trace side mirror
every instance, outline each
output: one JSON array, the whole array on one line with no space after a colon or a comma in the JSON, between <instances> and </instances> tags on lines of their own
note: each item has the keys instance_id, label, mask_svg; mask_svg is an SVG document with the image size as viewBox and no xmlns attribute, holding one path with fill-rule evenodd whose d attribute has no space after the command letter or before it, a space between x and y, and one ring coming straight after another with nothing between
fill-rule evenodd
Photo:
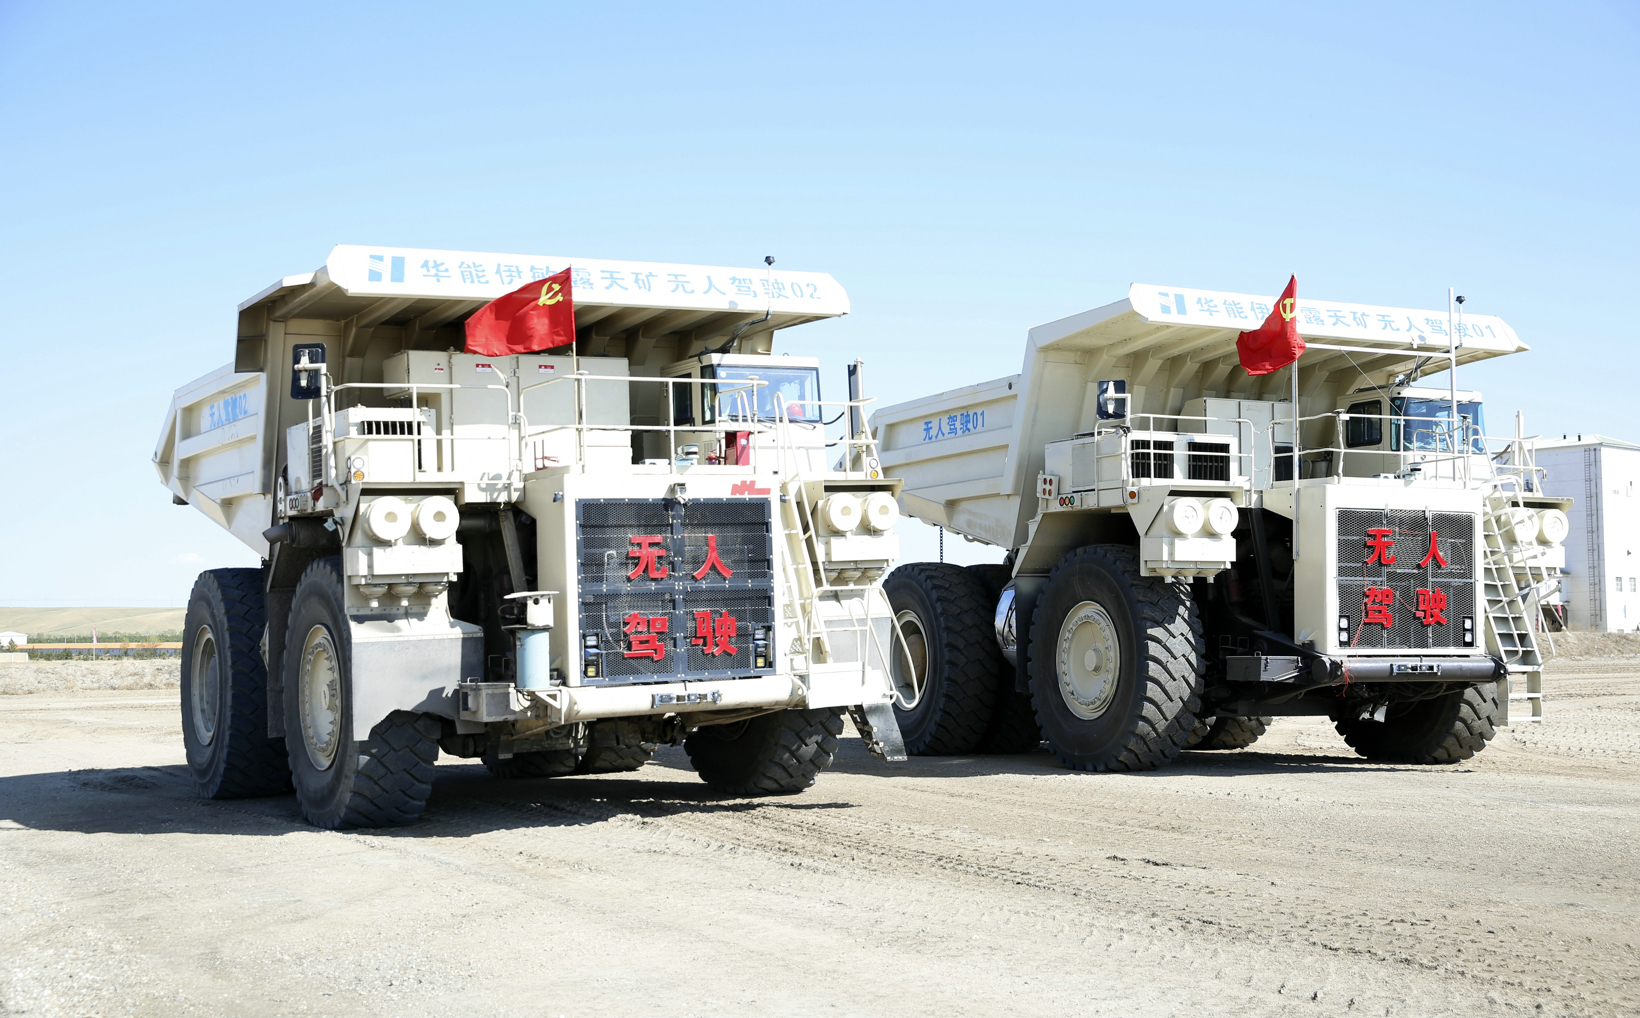
<instances>
[{"instance_id":1,"label":"side mirror","mask_svg":"<svg viewBox=\"0 0 1640 1018\"><path fill-rule=\"evenodd\" d=\"M1097 418L1104 420L1125 419L1128 415L1128 400L1126 380L1102 380L1098 382L1097 401Z\"/></svg>"},{"instance_id":2,"label":"side mirror","mask_svg":"<svg viewBox=\"0 0 1640 1018\"><path fill-rule=\"evenodd\" d=\"M322 395L320 371L316 370L309 370L310 365L313 369L326 363L326 349L324 344L297 344L292 347L292 373L290 395L294 400L309 400L318 398Z\"/></svg>"}]
</instances>

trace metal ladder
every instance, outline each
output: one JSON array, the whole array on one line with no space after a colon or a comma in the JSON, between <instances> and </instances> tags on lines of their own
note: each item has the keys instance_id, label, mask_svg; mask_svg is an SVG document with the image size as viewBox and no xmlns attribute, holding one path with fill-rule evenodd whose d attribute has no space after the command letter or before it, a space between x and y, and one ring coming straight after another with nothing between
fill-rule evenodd
<instances>
[{"instance_id":1,"label":"metal ladder","mask_svg":"<svg viewBox=\"0 0 1640 1018\"><path fill-rule=\"evenodd\" d=\"M1538 611L1541 586L1552 579L1544 569L1519 560L1504 529L1510 525L1510 511L1520 506L1517 495L1498 482L1486 494L1482 523L1484 544L1483 578L1486 607L1486 649L1504 662L1508 671L1502 699L1504 725L1512 724L1516 705L1525 706L1526 714L1518 720L1539 722L1543 720L1542 689L1543 663L1532 619ZM1519 581L1523 575L1528 582L1524 591Z\"/></svg>"}]
</instances>

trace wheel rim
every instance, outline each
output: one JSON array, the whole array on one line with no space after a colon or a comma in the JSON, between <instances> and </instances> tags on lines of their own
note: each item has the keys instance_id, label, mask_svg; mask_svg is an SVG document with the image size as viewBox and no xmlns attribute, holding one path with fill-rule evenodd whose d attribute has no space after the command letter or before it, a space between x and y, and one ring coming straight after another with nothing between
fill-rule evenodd
<instances>
[{"instance_id":1,"label":"wheel rim","mask_svg":"<svg viewBox=\"0 0 1640 1018\"><path fill-rule=\"evenodd\" d=\"M341 683L339 656L329 630L324 625L315 625L304 640L298 675L299 711L304 742L309 758L317 770L326 770L334 761L339 741L341 705L340 699Z\"/></svg>"},{"instance_id":2,"label":"wheel rim","mask_svg":"<svg viewBox=\"0 0 1640 1018\"><path fill-rule=\"evenodd\" d=\"M193 658L190 673L190 699L192 723L199 742L207 747L212 742L217 721L220 683L220 659L214 635L209 626L201 626L195 635Z\"/></svg>"},{"instance_id":3,"label":"wheel rim","mask_svg":"<svg viewBox=\"0 0 1640 1018\"><path fill-rule=\"evenodd\" d=\"M1068 613L1060 631L1057 648L1057 673L1061 695L1069 709L1078 717L1089 720L1102 716L1110 706L1118 685L1121 661L1117 627L1106 610L1096 602L1086 601L1077 605Z\"/></svg>"},{"instance_id":4,"label":"wheel rim","mask_svg":"<svg viewBox=\"0 0 1640 1018\"><path fill-rule=\"evenodd\" d=\"M891 652L890 672L894 688L895 704L902 710L911 710L920 700L927 674L928 662L928 638L920 618L913 610L899 612L895 620L897 638Z\"/></svg>"}]
</instances>

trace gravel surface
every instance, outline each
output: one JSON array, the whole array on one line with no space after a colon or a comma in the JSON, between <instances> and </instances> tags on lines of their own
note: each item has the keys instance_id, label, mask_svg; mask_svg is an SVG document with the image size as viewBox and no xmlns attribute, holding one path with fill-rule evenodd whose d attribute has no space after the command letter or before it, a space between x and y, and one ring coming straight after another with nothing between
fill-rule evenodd
<instances>
[{"instance_id":1,"label":"gravel surface","mask_svg":"<svg viewBox=\"0 0 1640 1018\"><path fill-rule=\"evenodd\" d=\"M675 749L634 775L497 782L479 766L446 758L424 823L394 832L331 834L304 826L290 796L220 803L194 800L183 767L175 694L132 691L13 696L0 700L0 1015L1004 1015L1632 1015L1640 1012L1640 685L1634 662L1559 663L1549 679L1549 721L1507 731L1476 759L1453 767L1381 766L1356 759L1324 721L1282 718L1248 751L1187 754L1175 767L1139 775L1068 774L1046 755L877 762L848 738L835 768L805 795L727 801L710 795Z\"/></svg>"}]
</instances>

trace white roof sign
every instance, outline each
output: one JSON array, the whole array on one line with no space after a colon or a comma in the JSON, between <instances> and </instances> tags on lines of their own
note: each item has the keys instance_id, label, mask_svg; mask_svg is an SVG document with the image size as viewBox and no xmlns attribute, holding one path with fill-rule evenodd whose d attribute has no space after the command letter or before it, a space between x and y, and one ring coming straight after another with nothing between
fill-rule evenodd
<instances>
[{"instance_id":1,"label":"white roof sign","mask_svg":"<svg viewBox=\"0 0 1640 1018\"><path fill-rule=\"evenodd\" d=\"M1449 336L1447 312L1310 299L1301 295L1297 301L1299 332L1306 337L1401 343L1428 342L1445 350ZM1259 328L1278 299L1272 295L1255 295L1133 283L1128 298L1132 307L1146 322L1210 328L1249 330ZM1460 347L1513 351L1523 346L1512 329L1500 318L1488 315L1460 314L1453 320Z\"/></svg>"},{"instance_id":2,"label":"white roof sign","mask_svg":"<svg viewBox=\"0 0 1640 1018\"><path fill-rule=\"evenodd\" d=\"M833 316L849 313L847 292L827 273L576 258L559 255L531 255L347 245L337 245L325 260L324 272L350 296L404 296L491 300L530 282L570 267L572 298L577 305L617 304L626 307L772 312L810 316Z\"/></svg>"}]
</instances>

